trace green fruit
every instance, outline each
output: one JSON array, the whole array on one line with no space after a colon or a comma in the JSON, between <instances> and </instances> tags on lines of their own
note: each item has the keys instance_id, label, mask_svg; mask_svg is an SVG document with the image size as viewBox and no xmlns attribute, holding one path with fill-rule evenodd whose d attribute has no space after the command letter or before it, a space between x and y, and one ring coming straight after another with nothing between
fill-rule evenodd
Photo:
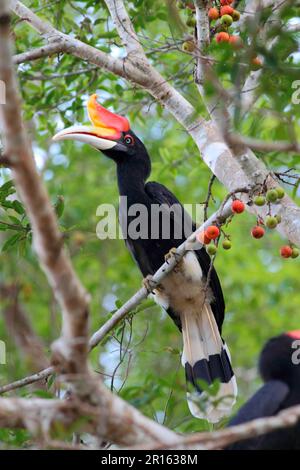
<instances>
[{"instance_id":1,"label":"green fruit","mask_svg":"<svg viewBox=\"0 0 300 470\"><path fill-rule=\"evenodd\" d=\"M211 256L214 256L217 252L217 247L214 245L208 245L207 249L206 249L208 254Z\"/></svg>"},{"instance_id":2,"label":"green fruit","mask_svg":"<svg viewBox=\"0 0 300 470\"><path fill-rule=\"evenodd\" d=\"M277 191L278 190L272 189L267 191L266 198L268 202L276 202L278 198Z\"/></svg>"},{"instance_id":3,"label":"green fruit","mask_svg":"<svg viewBox=\"0 0 300 470\"><path fill-rule=\"evenodd\" d=\"M255 205L260 206L264 206L266 202L266 200L264 196L256 196L253 201Z\"/></svg>"},{"instance_id":4,"label":"green fruit","mask_svg":"<svg viewBox=\"0 0 300 470\"><path fill-rule=\"evenodd\" d=\"M277 198L280 199L281 199L285 196L285 192L283 188L279 187L277 187L276 190L277 194Z\"/></svg>"},{"instance_id":5,"label":"green fruit","mask_svg":"<svg viewBox=\"0 0 300 470\"><path fill-rule=\"evenodd\" d=\"M229 15L223 15L221 18L221 23L226 26L230 26L233 22L233 20L231 16Z\"/></svg>"},{"instance_id":6,"label":"green fruit","mask_svg":"<svg viewBox=\"0 0 300 470\"><path fill-rule=\"evenodd\" d=\"M225 239L222 244L223 249L227 250L231 249L232 245L230 241L231 240Z\"/></svg>"},{"instance_id":7,"label":"green fruit","mask_svg":"<svg viewBox=\"0 0 300 470\"><path fill-rule=\"evenodd\" d=\"M185 41L182 45L182 49L186 52L193 52L195 49L195 45L193 41Z\"/></svg>"},{"instance_id":8,"label":"green fruit","mask_svg":"<svg viewBox=\"0 0 300 470\"><path fill-rule=\"evenodd\" d=\"M266 225L268 228L272 229L276 228L278 222L277 221L276 217L271 216L267 216L265 221Z\"/></svg>"},{"instance_id":9,"label":"green fruit","mask_svg":"<svg viewBox=\"0 0 300 470\"><path fill-rule=\"evenodd\" d=\"M277 214L276 216L275 214L276 221L277 219L277 224L281 223L282 219L281 215Z\"/></svg>"},{"instance_id":10,"label":"green fruit","mask_svg":"<svg viewBox=\"0 0 300 470\"><path fill-rule=\"evenodd\" d=\"M295 259L296 258L299 256L300 252L298 248L293 248L291 258Z\"/></svg>"},{"instance_id":11,"label":"green fruit","mask_svg":"<svg viewBox=\"0 0 300 470\"><path fill-rule=\"evenodd\" d=\"M239 11L235 10L234 10L232 14L232 18L234 22L235 20L235 22L240 20L240 16L241 16Z\"/></svg>"},{"instance_id":12,"label":"green fruit","mask_svg":"<svg viewBox=\"0 0 300 470\"><path fill-rule=\"evenodd\" d=\"M196 25L196 19L193 17L189 17L186 22L187 26L191 27L195 27Z\"/></svg>"}]
</instances>

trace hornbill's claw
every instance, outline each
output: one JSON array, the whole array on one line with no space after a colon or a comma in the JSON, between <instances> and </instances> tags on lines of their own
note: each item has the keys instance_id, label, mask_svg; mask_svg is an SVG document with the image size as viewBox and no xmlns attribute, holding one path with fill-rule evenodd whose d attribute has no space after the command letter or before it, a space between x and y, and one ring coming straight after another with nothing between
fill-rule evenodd
<instances>
[{"instance_id":1,"label":"hornbill's claw","mask_svg":"<svg viewBox=\"0 0 300 470\"><path fill-rule=\"evenodd\" d=\"M142 282L143 286L147 289L148 293L153 293L154 288L157 287L156 283L157 282L153 281L153 276L149 274L144 278Z\"/></svg>"},{"instance_id":2,"label":"hornbill's claw","mask_svg":"<svg viewBox=\"0 0 300 470\"><path fill-rule=\"evenodd\" d=\"M169 252L165 255L165 262L168 263L170 262L168 261L174 257L177 263L179 260L179 256L177 252L177 250L174 246L173 248L171 248Z\"/></svg>"}]
</instances>

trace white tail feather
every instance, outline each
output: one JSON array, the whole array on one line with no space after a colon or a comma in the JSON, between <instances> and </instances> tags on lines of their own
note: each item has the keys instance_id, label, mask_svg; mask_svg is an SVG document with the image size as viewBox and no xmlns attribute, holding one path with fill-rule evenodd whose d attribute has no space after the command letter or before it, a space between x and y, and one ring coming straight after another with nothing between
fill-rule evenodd
<instances>
[{"instance_id":1,"label":"white tail feather","mask_svg":"<svg viewBox=\"0 0 300 470\"><path fill-rule=\"evenodd\" d=\"M217 377L221 381L217 396L211 396L205 392L200 393L199 390L191 393L187 394L189 408L192 414L197 417L202 419L206 419L214 423L220 421L224 416L228 416L236 400L237 390L236 378L231 374L230 355L227 347L223 342L218 329L215 318L211 309L210 305L205 303L202 312L198 314L185 313L181 314L181 318L183 338L183 348L182 363L186 370L188 369L187 376L192 375L189 379L197 386L197 379L205 379L210 385Z\"/></svg>"}]
</instances>

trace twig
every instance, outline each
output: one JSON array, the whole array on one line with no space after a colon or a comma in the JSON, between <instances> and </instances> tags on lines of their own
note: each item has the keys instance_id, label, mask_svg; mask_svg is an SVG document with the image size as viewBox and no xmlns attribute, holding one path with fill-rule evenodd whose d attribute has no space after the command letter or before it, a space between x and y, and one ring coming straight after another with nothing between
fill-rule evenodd
<instances>
[{"instance_id":1,"label":"twig","mask_svg":"<svg viewBox=\"0 0 300 470\"><path fill-rule=\"evenodd\" d=\"M55 373L55 371L54 367L49 367L39 372L16 381L6 385L0 387L0 394L3 394L31 384L37 382L47 379L49 376Z\"/></svg>"},{"instance_id":2,"label":"twig","mask_svg":"<svg viewBox=\"0 0 300 470\"><path fill-rule=\"evenodd\" d=\"M300 144L297 142L277 141L273 142L269 142L249 137L243 136L237 134L229 133L226 137L229 143L235 145L239 145L250 148L254 150L265 152L293 152L300 153Z\"/></svg>"},{"instance_id":3,"label":"twig","mask_svg":"<svg viewBox=\"0 0 300 470\"><path fill-rule=\"evenodd\" d=\"M208 217L208 210L210 199L213 198L212 193L212 188L216 178L214 174L210 177L210 178L208 187L206 200L204 202L204 221L206 221Z\"/></svg>"}]
</instances>

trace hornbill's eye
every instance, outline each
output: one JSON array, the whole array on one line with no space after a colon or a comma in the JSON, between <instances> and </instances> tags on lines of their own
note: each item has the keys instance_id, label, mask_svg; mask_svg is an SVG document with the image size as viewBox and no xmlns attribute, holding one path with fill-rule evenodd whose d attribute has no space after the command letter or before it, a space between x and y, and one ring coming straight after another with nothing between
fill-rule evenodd
<instances>
[{"instance_id":1,"label":"hornbill's eye","mask_svg":"<svg viewBox=\"0 0 300 470\"><path fill-rule=\"evenodd\" d=\"M134 140L132 136L130 135L125 135L124 140L126 144L131 145L134 143Z\"/></svg>"}]
</instances>

